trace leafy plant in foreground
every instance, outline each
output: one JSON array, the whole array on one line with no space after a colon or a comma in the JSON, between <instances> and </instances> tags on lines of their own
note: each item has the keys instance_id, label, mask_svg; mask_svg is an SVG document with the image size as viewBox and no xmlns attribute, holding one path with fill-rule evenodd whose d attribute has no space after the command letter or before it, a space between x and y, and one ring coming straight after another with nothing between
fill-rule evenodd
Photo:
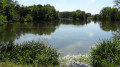
<instances>
[{"instance_id":1,"label":"leafy plant in foreground","mask_svg":"<svg viewBox=\"0 0 120 67\"><path fill-rule=\"evenodd\" d=\"M114 41L109 40L111 41L106 40L108 41L103 40L102 42L97 43L95 48L92 48L91 55L91 59L93 67L115 67L120 66L120 42Z\"/></svg>"},{"instance_id":2,"label":"leafy plant in foreground","mask_svg":"<svg viewBox=\"0 0 120 67\"><path fill-rule=\"evenodd\" d=\"M58 59L59 55L57 52L57 50L55 48L46 46L45 44L37 42L28 42L20 44L15 44L12 42L8 42L10 43L1 43L0 46L0 62L4 62L8 61L12 62L11 61L18 64L28 65L39 66L37 67L43 66L47 66L45 67L59 65Z\"/></svg>"}]
</instances>

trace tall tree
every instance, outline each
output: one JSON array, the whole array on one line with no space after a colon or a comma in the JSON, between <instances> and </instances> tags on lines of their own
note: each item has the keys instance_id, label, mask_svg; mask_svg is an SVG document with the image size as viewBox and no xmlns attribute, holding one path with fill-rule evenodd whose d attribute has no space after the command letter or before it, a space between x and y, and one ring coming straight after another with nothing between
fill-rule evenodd
<instances>
[{"instance_id":1,"label":"tall tree","mask_svg":"<svg viewBox=\"0 0 120 67\"><path fill-rule=\"evenodd\" d=\"M7 20L6 21L7 16L3 15L5 14L5 7L9 6L8 5L7 1L5 0L0 0L0 24L4 24Z\"/></svg>"},{"instance_id":2,"label":"tall tree","mask_svg":"<svg viewBox=\"0 0 120 67\"><path fill-rule=\"evenodd\" d=\"M120 11L120 0L115 0L114 2L116 7L118 7Z\"/></svg>"}]
</instances>

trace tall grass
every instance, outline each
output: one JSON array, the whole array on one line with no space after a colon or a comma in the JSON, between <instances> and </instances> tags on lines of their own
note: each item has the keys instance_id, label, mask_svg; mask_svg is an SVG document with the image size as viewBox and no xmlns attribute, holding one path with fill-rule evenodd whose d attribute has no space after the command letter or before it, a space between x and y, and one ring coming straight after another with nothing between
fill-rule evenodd
<instances>
[{"instance_id":1,"label":"tall grass","mask_svg":"<svg viewBox=\"0 0 120 67\"><path fill-rule=\"evenodd\" d=\"M5 61L7 62L0 62L0 67L33 67L31 65L27 66L29 65L16 64L13 62Z\"/></svg>"},{"instance_id":2,"label":"tall grass","mask_svg":"<svg viewBox=\"0 0 120 67\"><path fill-rule=\"evenodd\" d=\"M58 60L59 54L56 49L50 46L48 46L42 43L36 42L28 42L20 44L15 44L12 42L8 42L10 43L1 43L0 46L0 62L6 62L6 61L15 63L16 64L28 65L32 66L31 65L35 67L48 67L50 66L53 67L51 66L56 67L54 66L59 65L59 61Z\"/></svg>"},{"instance_id":3,"label":"tall grass","mask_svg":"<svg viewBox=\"0 0 120 67\"><path fill-rule=\"evenodd\" d=\"M107 40L107 41L104 40L96 44L96 47L92 48L91 51L91 60L93 67L120 67L120 42L116 41Z\"/></svg>"}]
</instances>

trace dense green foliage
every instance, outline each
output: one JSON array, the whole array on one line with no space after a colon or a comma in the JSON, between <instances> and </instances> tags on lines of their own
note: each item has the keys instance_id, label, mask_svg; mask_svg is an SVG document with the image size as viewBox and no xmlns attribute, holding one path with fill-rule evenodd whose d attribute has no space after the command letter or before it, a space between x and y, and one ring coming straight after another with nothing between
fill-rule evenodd
<instances>
[{"instance_id":1,"label":"dense green foliage","mask_svg":"<svg viewBox=\"0 0 120 67\"><path fill-rule=\"evenodd\" d=\"M3 24L7 21L6 17L7 18L5 15L5 10L7 6L8 8L8 4L6 0L0 0L0 24Z\"/></svg>"},{"instance_id":2,"label":"dense green foliage","mask_svg":"<svg viewBox=\"0 0 120 67\"><path fill-rule=\"evenodd\" d=\"M107 41L109 40L105 41L104 39L104 41L97 43L96 47L94 48L92 48L91 55L91 59L93 67L116 67L120 66L120 42L118 41L113 40L115 41Z\"/></svg>"},{"instance_id":3,"label":"dense green foliage","mask_svg":"<svg viewBox=\"0 0 120 67\"><path fill-rule=\"evenodd\" d=\"M61 19L62 18L72 18L72 12L66 12L68 11L64 12L60 12Z\"/></svg>"},{"instance_id":4,"label":"dense green foliage","mask_svg":"<svg viewBox=\"0 0 120 67\"><path fill-rule=\"evenodd\" d=\"M48 4L43 6L39 4L40 5L26 6L20 6L17 2L16 0L15 2L12 0L0 0L0 24L3 24L7 22L8 21L20 21L25 22L25 21L29 22L34 21L40 21L40 20L44 21L59 20L59 12L55 10L56 9L52 6Z\"/></svg>"},{"instance_id":5,"label":"dense green foliage","mask_svg":"<svg viewBox=\"0 0 120 67\"><path fill-rule=\"evenodd\" d=\"M77 10L76 11L70 12L61 12L60 14L62 19L63 18L70 18L71 19L72 18L74 20L87 20L88 17L91 17L91 13L85 13L85 11Z\"/></svg>"},{"instance_id":6,"label":"dense green foliage","mask_svg":"<svg viewBox=\"0 0 120 67\"><path fill-rule=\"evenodd\" d=\"M26 16L24 21L31 22L33 21L33 19L31 15L29 14L27 15Z\"/></svg>"},{"instance_id":7,"label":"dense green foliage","mask_svg":"<svg viewBox=\"0 0 120 67\"><path fill-rule=\"evenodd\" d=\"M7 22L6 17L6 16L0 14L0 24L3 24Z\"/></svg>"},{"instance_id":8,"label":"dense green foliage","mask_svg":"<svg viewBox=\"0 0 120 67\"><path fill-rule=\"evenodd\" d=\"M49 47L46 45L42 43L36 42L28 42L20 44L15 44L11 42L9 43L1 43L0 46L0 62L4 62L8 61L13 62L17 64L30 65L41 67L39 66L43 67L44 65L45 67L59 65L58 59L59 55L55 48L51 47Z\"/></svg>"},{"instance_id":9,"label":"dense green foliage","mask_svg":"<svg viewBox=\"0 0 120 67\"><path fill-rule=\"evenodd\" d=\"M114 0L115 5L116 6L112 8L110 7L105 7L101 10L99 14L97 14L93 15L93 20L108 20L115 21L119 21L120 20L119 16L120 18L120 0Z\"/></svg>"},{"instance_id":10,"label":"dense green foliage","mask_svg":"<svg viewBox=\"0 0 120 67\"><path fill-rule=\"evenodd\" d=\"M104 7L106 8L103 8L100 12L100 14L97 14L93 16L93 19L96 20L111 20L115 21L116 19L116 21L119 20L120 20L119 16L120 18L120 10L119 12L118 8Z\"/></svg>"},{"instance_id":11,"label":"dense green foliage","mask_svg":"<svg viewBox=\"0 0 120 67\"><path fill-rule=\"evenodd\" d=\"M57 20L61 19L59 17L59 12L57 11L55 10L57 9L53 8L55 7L48 4L46 5L42 5L38 4L40 5L27 6L19 5L17 1L9 0L0 0L0 24L4 24L9 21L18 21L25 22L40 21L48 21ZM120 5L120 0L115 0L114 3L115 1L115 5L117 8L106 7L101 10L100 13L100 14L93 15L93 19L96 20L120 20L120 13L119 9ZM84 12L86 11L77 10L76 11L68 12L60 12L61 18L69 18L75 20L87 20L90 16L91 18L91 14L89 13Z\"/></svg>"},{"instance_id":12,"label":"dense green foliage","mask_svg":"<svg viewBox=\"0 0 120 67\"><path fill-rule=\"evenodd\" d=\"M43 6L41 5L36 5L25 7L24 6L20 7L19 6L19 5L16 7L19 12L19 14L22 20L23 18L30 19L31 18L31 20L36 21L41 21L39 20L45 21L58 20L59 20L59 12L55 10L55 8L54 7L49 5L49 4ZM28 16L28 15L32 17L26 17Z\"/></svg>"}]
</instances>

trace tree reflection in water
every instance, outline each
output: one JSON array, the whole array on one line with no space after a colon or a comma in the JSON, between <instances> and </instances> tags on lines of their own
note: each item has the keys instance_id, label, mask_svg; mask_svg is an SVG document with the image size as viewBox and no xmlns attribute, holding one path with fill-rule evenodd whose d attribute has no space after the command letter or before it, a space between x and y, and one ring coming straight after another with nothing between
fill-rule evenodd
<instances>
[{"instance_id":1,"label":"tree reflection in water","mask_svg":"<svg viewBox=\"0 0 120 67\"><path fill-rule=\"evenodd\" d=\"M14 23L10 23L0 27L0 42L5 42L14 41L15 39L19 39L20 36L23 35L30 33L33 34L37 35L35 34L41 35L45 34L49 35L56 30L56 26L59 26L60 24L61 23L57 21L55 22L43 22L29 23L20 23L18 22Z\"/></svg>"}]
</instances>

